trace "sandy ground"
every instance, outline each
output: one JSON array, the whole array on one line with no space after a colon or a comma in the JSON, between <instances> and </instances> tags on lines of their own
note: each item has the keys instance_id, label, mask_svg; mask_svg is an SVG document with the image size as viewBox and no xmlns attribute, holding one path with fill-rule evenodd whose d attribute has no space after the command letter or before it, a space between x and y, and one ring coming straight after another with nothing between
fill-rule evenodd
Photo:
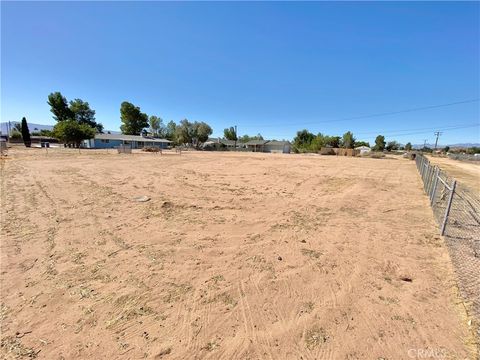
<instances>
[{"instance_id":1,"label":"sandy ground","mask_svg":"<svg viewBox=\"0 0 480 360\"><path fill-rule=\"evenodd\" d=\"M477 193L480 193L480 161L476 162L470 162L455 160L445 157L432 156L428 156L428 158L432 164L437 165L442 169L446 171L449 175L453 177L461 183L467 186L471 190Z\"/></svg>"},{"instance_id":2,"label":"sandy ground","mask_svg":"<svg viewBox=\"0 0 480 360\"><path fill-rule=\"evenodd\" d=\"M103 151L50 150L48 157L43 149L11 149L8 159L2 161L1 319L1 357L27 356L48 359L352 359L408 359L412 358L475 359L473 334L455 289L452 266L421 185L414 162L404 159L372 159L294 155L213 153L149 154L120 155ZM151 201L137 202L133 198L146 195Z\"/></svg>"}]
</instances>

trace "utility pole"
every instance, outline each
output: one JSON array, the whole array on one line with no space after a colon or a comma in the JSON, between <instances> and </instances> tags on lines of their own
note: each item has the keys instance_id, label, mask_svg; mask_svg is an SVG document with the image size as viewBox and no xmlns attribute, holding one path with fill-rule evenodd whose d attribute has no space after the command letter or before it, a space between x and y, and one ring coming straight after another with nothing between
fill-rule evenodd
<instances>
[{"instance_id":1,"label":"utility pole","mask_svg":"<svg viewBox=\"0 0 480 360\"><path fill-rule=\"evenodd\" d=\"M424 144L423 149L427 148L426 147L426 145L427 139L424 139Z\"/></svg>"},{"instance_id":2,"label":"utility pole","mask_svg":"<svg viewBox=\"0 0 480 360\"><path fill-rule=\"evenodd\" d=\"M236 147L237 143L237 125L235 125L235 144L234 151L238 150L237 149Z\"/></svg>"},{"instance_id":3,"label":"utility pole","mask_svg":"<svg viewBox=\"0 0 480 360\"><path fill-rule=\"evenodd\" d=\"M436 136L435 146L435 150L437 149L437 145L439 136L443 133L438 131L433 134Z\"/></svg>"}]
</instances>

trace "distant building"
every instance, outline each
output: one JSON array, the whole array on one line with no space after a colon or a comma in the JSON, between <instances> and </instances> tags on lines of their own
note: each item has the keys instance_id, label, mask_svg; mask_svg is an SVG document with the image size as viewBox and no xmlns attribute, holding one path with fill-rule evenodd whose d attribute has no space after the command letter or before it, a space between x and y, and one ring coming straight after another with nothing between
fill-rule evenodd
<instances>
[{"instance_id":1,"label":"distant building","mask_svg":"<svg viewBox=\"0 0 480 360\"><path fill-rule=\"evenodd\" d=\"M235 141L222 138L208 138L208 140L204 143L203 144L203 148L207 150L231 150L235 149ZM240 144L237 140L237 147L241 145Z\"/></svg>"},{"instance_id":2,"label":"distant building","mask_svg":"<svg viewBox=\"0 0 480 360\"><path fill-rule=\"evenodd\" d=\"M255 152L264 152L265 146L265 144L269 141L265 140L251 140L243 144L248 150Z\"/></svg>"},{"instance_id":3,"label":"distant building","mask_svg":"<svg viewBox=\"0 0 480 360\"><path fill-rule=\"evenodd\" d=\"M366 146L358 146L360 147L356 147L355 150L359 151L359 155L365 155L371 152L371 148Z\"/></svg>"},{"instance_id":4,"label":"distant building","mask_svg":"<svg viewBox=\"0 0 480 360\"><path fill-rule=\"evenodd\" d=\"M263 150L264 152L277 153L290 153L291 149L291 143L288 141L277 141L273 140L275 141L267 141L264 145Z\"/></svg>"},{"instance_id":5,"label":"distant building","mask_svg":"<svg viewBox=\"0 0 480 360\"><path fill-rule=\"evenodd\" d=\"M163 149L167 148L172 142L168 140L136 135L110 134L96 134L95 138L83 141L83 147L88 148L95 148L100 149L115 148L121 145L129 145L133 149L141 149L145 147L157 147Z\"/></svg>"}]
</instances>

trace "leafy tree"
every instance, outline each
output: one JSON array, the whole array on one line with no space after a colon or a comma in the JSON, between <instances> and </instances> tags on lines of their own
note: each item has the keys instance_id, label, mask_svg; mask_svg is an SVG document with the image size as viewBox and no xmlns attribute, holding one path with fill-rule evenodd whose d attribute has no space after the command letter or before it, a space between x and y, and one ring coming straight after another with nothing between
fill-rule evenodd
<instances>
[{"instance_id":1,"label":"leafy tree","mask_svg":"<svg viewBox=\"0 0 480 360\"><path fill-rule=\"evenodd\" d=\"M390 152L390 151L394 150L398 150L400 146L401 145L397 142L395 141L392 141L388 142L386 146L386 150Z\"/></svg>"},{"instance_id":2,"label":"leafy tree","mask_svg":"<svg viewBox=\"0 0 480 360\"><path fill-rule=\"evenodd\" d=\"M26 147L31 147L31 139L29 130L27 122L25 117L23 117L21 123L21 132L24 143Z\"/></svg>"},{"instance_id":3,"label":"leafy tree","mask_svg":"<svg viewBox=\"0 0 480 360\"><path fill-rule=\"evenodd\" d=\"M155 136L159 136L163 135L163 131L162 131L164 127L162 118L153 115L149 117L149 124L151 133Z\"/></svg>"},{"instance_id":4,"label":"leafy tree","mask_svg":"<svg viewBox=\"0 0 480 360\"><path fill-rule=\"evenodd\" d=\"M165 138L171 141L176 141L176 124L172 119L166 126L165 131L165 135L164 133Z\"/></svg>"},{"instance_id":5,"label":"leafy tree","mask_svg":"<svg viewBox=\"0 0 480 360\"><path fill-rule=\"evenodd\" d=\"M120 128L123 134L130 135L139 135L143 129L149 126L148 122L148 118L147 114L141 112L139 107L137 107L130 103L125 101L126 102L122 102L120 110L122 124Z\"/></svg>"},{"instance_id":6,"label":"leafy tree","mask_svg":"<svg viewBox=\"0 0 480 360\"><path fill-rule=\"evenodd\" d=\"M84 102L83 100L79 99L75 99L72 101L70 101L70 105L69 107L73 115L73 119L77 121L80 124L85 124L96 129L98 133L103 133L103 126L101 123L97 123L95 119L95 110L91 109L88 102Z\"/></svg>"},{"instance_id":7,"label":"leafy tree","mask_svg":"<svg viewBox=\"0 0 480 360\"><path fill-rule=\"evenodd\" d=\"M314 152L317 152L321 150L321 148L325 146L326 144L326 138L323 134L319 133L315 136L310 145L310 150Z\"/></svg>"},{"instance_id":8,"label":"leafy tree","mask_svg":"<svg viewBox=\"0 0 480 360\"><path fill-rule=\"evenodd\" d=\"M476 154L480 153L480 147L472 146L474 147L467 148L466 151L467 154Z\"/></svg>"},{"instance_id":9,"label":"leafy tree","mask_svg":"<svg viewBox=\"0 0 480 360\"><path fill-rule=\"evenodd\" d=\"M22 136L20 132L19 132L15 129L16 130L12 130L10 135L9 136L10 139L18 139L18 140L22 139Z\"/></svg>"},{"instance_id":10,"label":"leafy tree","mask_svg":"<svg viewBox=\"0 0 480 360\"><path fill-rule=\"evenodd\" d=\"M348 131L349 132L344 133L342 139L342 144L344 148L354 148L355 143L355 139L352 132Z\"/></svg>"},{"instance_id":11,"label":"leafy tree","mask_svg":"<svg viewBox=\"0 0 480 360\"><path fill-rule=\"evenodd\" d=\"M43 129L39 130L41 131L36 131L31 133L32 136L40 136L53 137L53 134L51 130Z\"/></svg>"},{"instance_id":12,"label":"leafy tree","mask_svg":"<svg viewBox=\"0 0 480 360\"><path fill-rule=\"evenodd\" d=\"M369 142L363 141L355 141L355 147L366 146L366 147L370 147L370 146Z\"/></svg>"},{"instance_id":13,"label":"leafy tree","mask_svg":"<svg viewBox=\"0 0 480 360\"><path fill-rule=\"evenodd\" d=\"M178 144L191 144L193 140L193 124L186 119L184 119L180 121L180 123L176 126L175 133L175 138Z\"/></svg>"},{"instance_id":14,"label":"leafy tree","mask_svg":"<svg viewBox=\"0 0 480 360\"><path fill-rule=\"evenodd\" d=\"M60 92L54 92L49 95L47 103L50 105L51 109L50 111L53 113L53 118L57 121L65 121L74 118L74 114L68 105L67 100Z\"/></svg>"},{"instance_id":15,"label":"leafy tree","mask_svg":"<svg viewBox=\"0 0 480 360\"><path fill-rule=\"evenodd\" d=\"M405 146L405 150L407 151L411 151L412 149L412 145L409 141Z\"/></svg>"},{"instance_id":16,"label":"leafy tree","mask_svg":"<svg viewBox=\"0 0 480 360\"><path fill-rule=\"evenodd\" d=\"M234 127L232 127L224 129L224 137L229 140L233 141L237 141L238 139L237 134Z\"/></svg>"},{"instance_id":17,"label":"leafy tree","mask_svg":"<svg viewBox=\"0 0 480 360\"><path fill-rule=\"evenodd\" d=\"M386 143L385 141L385 137L382 135L378 135L375 140L375 144L374 149L376 151L383 151L385 148Z\"/></svg>"},{"instance_id":18,"label":"leafy tree","mask_svg":"<svg viewBox=\"0 0 480 360\"><path fill-rule=\"evenodd\" d=\"M338 136L326 136L325 139L325 144L334 148L336 148L340 147L341 138Z\"/></svg>"},{"instance_id":19,"label":"leafy tree","mask_svg":"<svg viewBox=\"0 0 480 360\"><path fill-rule=\"evenodd\" d=\"M197 146L198 146L199 143L203 143L207 141L209 136L211 135L213 131L212 129L207 123L203 122L195 122L193 125L193 137L195 141Z\"/></svg>"},{"instance_id":20,"label":"leafy tree","mask_svg":"<svg viewBox=\"0 0 480 360\"><path fill-rule=\"evenodd\" d=\"M61 141L67 144L73 144L79 147L82 140L89 139L94 137L96 132L95 128L91 127L86 124L81 124L72 119L58 122L54 127L53 131L53 135Z\"/></svg>"},{"instance_id":21,"label":"leafy tree","mask_svg":"<svg viewBox=\"0 0 480 360\"><path fill-rule=\"evenodd\" d=\"M293 142L294 148L298 151L304 151L302 152L308 151L315 136L314 134L305 129L302 130L297 132Z\"/></svg>"},{"instance_id":22,"label":"leafy tree","mask_svg":"<svg viewBox=\"0 0 480 360\"><path fill-rule=\"evenodd\" d=\"M450 148L451 147L447 146L442 150L446 153L448 153L450 149Z\"/></svg>"},{"instance_id":23,"label":"leafy tree","mask_svg":"<svg viewBox=\"0 0 480 360\"><path fill-rule=\"evenodd\" d=\"M21 123L15 123L13 126L12 131L17 131L15 132L21 133L22 131L22 127Z\"/></svg>"},{"instance_id":24,"label":"leafy tree","mask_svg":"<svg viewBox=\"0 0 480 360\"><path fill-rule=\"evenodd\" d=\"M246 134L238 138L238 139L241 143L245 143L252 140L264 140L263 136L259 133L255 136L250 136Z\"/></svg>"}]
</instances>

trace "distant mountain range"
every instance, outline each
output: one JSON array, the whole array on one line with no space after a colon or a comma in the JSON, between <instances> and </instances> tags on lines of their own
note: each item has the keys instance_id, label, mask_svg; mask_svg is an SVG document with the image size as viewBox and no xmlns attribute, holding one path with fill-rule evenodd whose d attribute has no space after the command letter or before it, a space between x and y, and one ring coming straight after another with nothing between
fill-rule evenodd
<instances>
[{"instance_id":1,"label":"distant mountain range","mask_svg":"<svg viewBox=\"0 0 480 360\"><path fill-rule=\"evenodd\" d=\"M480 147L480 143L457 143L453 144L447 144L449 145L438 144L436 148L441 149L447 146L449 146L451 148L465 148L476 147ZM417 149L423 148L424 145L422 144L416 144L411 146L414 148ZM430 148L434 148L434 144L431 144L427 143L426 146Z\"/></svg>"},{"instance_id":2,"label":"distant mountain range","mask_svg":"<svg viewBox=\"0 0 480 360\"><path fill-rule=\"evenodd\" d=\"M53 125L45 125L32 123L28 123L28 125L30 132L34 132L42 130L51 130L53 129ZM0 127L2 134L7 134L8 132L8 126L9 126L8 122L2 122L1 124L0 122ZM11 129L16 124L21 122L14 121L10 122Z\"/></svg>"},{"instance_id":3,"label":"distant mountain range","mask_svg":"<svg viewBox=\"0 0 480 360\"><path fill-rule=\"evenodd\" d=\"M35 132L37 132L43 130L47 130L51 131L53 129L53 125L48 125L32 123L28 123L28 125L30 133ZM1 124L0 122L0 127L2 134L7 134L8 132L8 126L9 126L8 122L2 122ZM14 124L18 124L21 122L13 121L11 122L10 123L10 127L12 128L16 125ZM104 132L108 131L113 134L117 134L121 133L119 131L115 131L105 130Z\"/></svg>"}]
</instances>

